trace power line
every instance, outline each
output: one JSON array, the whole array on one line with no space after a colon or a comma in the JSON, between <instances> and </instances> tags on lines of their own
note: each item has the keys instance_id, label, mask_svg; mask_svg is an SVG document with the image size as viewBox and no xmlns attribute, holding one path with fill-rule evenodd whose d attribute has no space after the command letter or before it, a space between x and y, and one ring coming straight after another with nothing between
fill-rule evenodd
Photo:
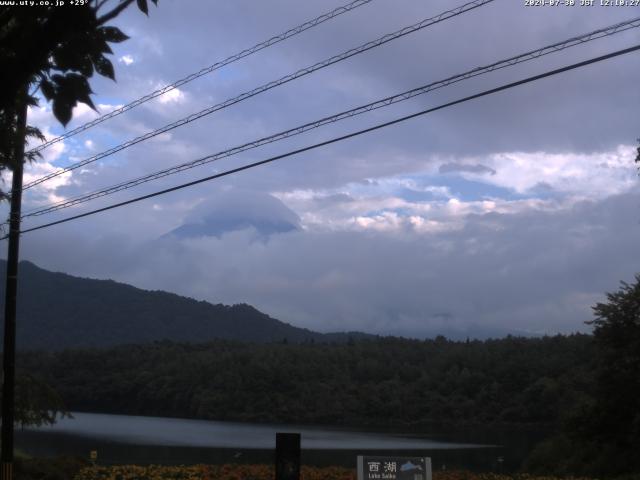
<instances>
[{"instance_id":1,"label":"power line","mask_svg":"<svg viewBox=\"0 0 640 480\"><path fill-rule=\"evenodd\" d=\"M46 228L117 208L189 187L236 173L308 151L367 133L459 104L506 90L595 63L640 50L640 43L638 45L553 70L510 83L428 109L367 128L279 155L260 161L249 164L169 188L80 214L20 231L20 233L26 233Z\"/></svg>"},{"instance_id":2,"label":"power line","mask_svg":"<svg viewBox=\"0 0 640 480\"><path fill-rule=\"evenodd\" d=\"M171 167L86 194L25 213L22 218L38 216L74 206L121 191L129 189L147 182L200 166L264 145L301 134L312 129L404 101L414 97L455 83L500 69L528 61L603 37L608 36L640 26L640 17L619 23L518 55L435 82L361 106L275 134L201 158Z\"/></svg>"},{"instance_id":3,"label":"power line","mask_svg":"<svg viewBox=\"0 0 640 480\"><path fill-rule=\"evenodd\" d=\"M299 70L234 97L225 101L192 114L177 121L135 138L98 154L57 171L39 178L24 185L23 191L62 174L109 156L136 144L172 130L252 97L306 75L377 47L396 39L457 16L494 1L495 0L474 0L454 9L448 10L437 15L371 41L324 60L313 65Z\"/></svg>"},{"instance_id":4,"label":"power line","mask_svg":"<svg viewBox=\"0 0 640 480\"><path fill-rule=\"evenodd\" d=\"M130 110L144 103L214 71L276 44L343 14L369 3L374 0L356 0L306 22L233 55L200 70L137 99L113 111L99 117L31 149L26 153L38 152L56 143L89 129L94 126Z\"/></svg>"}]
</instances>

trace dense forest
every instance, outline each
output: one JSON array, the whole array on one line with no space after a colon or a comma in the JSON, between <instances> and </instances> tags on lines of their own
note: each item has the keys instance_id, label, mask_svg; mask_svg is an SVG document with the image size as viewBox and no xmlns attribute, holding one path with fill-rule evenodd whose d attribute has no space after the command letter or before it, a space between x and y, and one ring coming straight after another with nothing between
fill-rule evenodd
<instances>
[{"instance_id":1,"label":"dense forest","mask_svg":"<svg viewBox=\"0 0 640 480\"><path fill-rule=\"evenodd\" d=\"M18 367L53 385L71 410L242 421L364 425L483 424L555 425L565 411L587 393L592 383L592 337L584 335L538 338L507 338L499 340L455 342L442 338L423 341L392 338L352 341L346 344L292 343L257 344L223 341L200 344L161 342L149 345L124 346L101 350L25 353L18 358Z\"/></svg>"}]
</instances>

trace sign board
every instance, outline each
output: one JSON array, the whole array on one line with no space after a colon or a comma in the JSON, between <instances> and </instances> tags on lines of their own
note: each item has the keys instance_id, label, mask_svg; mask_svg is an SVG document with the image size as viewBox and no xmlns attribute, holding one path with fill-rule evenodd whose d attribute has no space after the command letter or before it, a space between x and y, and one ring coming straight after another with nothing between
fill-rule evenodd
<instances>
[{"instance_id":1,"label":"sign board","mask_svg":"<svg viewBox=\"0 0 640 480\"><path fill-rule=\"evenodd\" d=\"M432 476L431 459L427 457L406 457L384 456L357 456L357 480L432 480Z\"/></svg>"}]
</instances>

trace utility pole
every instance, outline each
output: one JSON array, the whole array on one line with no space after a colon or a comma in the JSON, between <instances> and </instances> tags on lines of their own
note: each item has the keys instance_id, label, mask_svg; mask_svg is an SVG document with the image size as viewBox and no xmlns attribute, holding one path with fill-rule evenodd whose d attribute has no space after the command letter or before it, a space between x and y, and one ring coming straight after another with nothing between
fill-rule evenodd
<instances>
[{"instance_id":1,"label":"utility pole","mask_svg":"<svg viewBox=\"0 0 640 480\"><path fill-rule=\"evenodd\" d=\"M25 87L17 101L17 115L16 142L14 152L14 159L10 208L7 264L5 290L4 333L3 366L1 446L1 480L12 480L13 476L14 444L15 364L17 285L18 275L21 205L23 178L24 152L26 133L27 101L27 91Z\"/></svg>"}]
</instances>

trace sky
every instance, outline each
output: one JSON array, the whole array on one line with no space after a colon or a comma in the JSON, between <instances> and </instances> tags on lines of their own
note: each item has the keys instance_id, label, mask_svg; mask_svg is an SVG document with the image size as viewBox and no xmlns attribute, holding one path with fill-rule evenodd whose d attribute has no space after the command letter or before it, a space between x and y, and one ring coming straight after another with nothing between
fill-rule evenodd
<instances>
[{"instance_id":1,"label":"sky","mask_svg":"<svg viewBox=\"0 0 640 480\"><path fill-rule=\"evenodd\" d=\"M215 303L248 303L281 321L323 332L351 330L425 338L441 333L451 337L554 334L590 330L591 308L639 271L637 252L640 229L638 173L634 160L637 149L640 55L636 52L455 106L246 171L104 213L23 235L20 256L44 268L85 277L111 279L151 290L160 289ZM246 100L33 188L25 194L24 212L216 152L640 15L639 7L585 6L525 6L524 0L496 0L481 7L406 36ZM91 79L95 102L102 114L346 3L342 1L238 0L231 2L196 0L160 0L147 17L132 7L113 22L132 38L113 47L117 82L97 76ZM368 4L189 83L139 107L44 150L42 160L26 168L26 182L328 58L464 3L451 0L373 0ZM543 72L640 43L638 28L424 94L394 105L177 174L73 208L25 220L26 229L304 147ZM29 112L29 121L51 138L64 132L44 100ZM99 116L85 105L77 106L67 130Z\"/></svg>"}]
</instances>

